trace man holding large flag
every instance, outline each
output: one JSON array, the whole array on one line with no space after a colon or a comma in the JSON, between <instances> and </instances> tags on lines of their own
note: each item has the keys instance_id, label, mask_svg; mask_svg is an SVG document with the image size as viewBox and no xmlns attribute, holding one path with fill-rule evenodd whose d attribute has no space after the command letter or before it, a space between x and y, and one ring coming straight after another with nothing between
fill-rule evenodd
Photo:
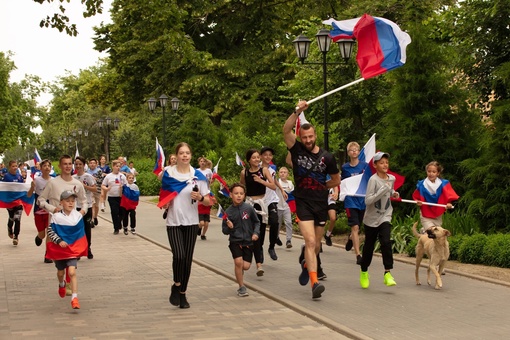
<instances>
[{"instance_id":1,"label":"man holding large flag","mask_svg":"<svg viewBox=\"0 0 510 340\"><path fill-rule=\"evenodd\" d=\"M284 140L290 152L295 179L295 188L294 193L296 204L296 213L299 220L298 224L305 243L304 254L306 259L301 262L302 273L299 278L300 285L306 285L310 279L312 288L312 299L319 298L326 288L318 281L317 272L317 258L326 223L329 219L328 214L328 195L329 189L340 185L340 176L336 161L333 155L316 145L316 130L311 124L303 124L299 130L300 141L296 141L296 136L292 131L300 114L309 107L306 101L300 101L294 112L287 119L283 128ZM327 175L332 178L327 182Z\"/></svg>"}]
</instances>

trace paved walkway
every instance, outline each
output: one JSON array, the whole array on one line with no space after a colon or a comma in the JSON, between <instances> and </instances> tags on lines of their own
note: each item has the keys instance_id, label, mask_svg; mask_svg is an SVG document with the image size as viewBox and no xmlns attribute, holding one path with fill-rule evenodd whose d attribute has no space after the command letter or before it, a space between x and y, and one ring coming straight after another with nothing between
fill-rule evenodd
<instances>
[{"instance_id":1,"label":"paved walkway","mask_svg":"<svg viewBox=\"0 0 510 340\"><path fill-rule=\"evenodd\" d=\"M231 256L227 246L227 236L221 234L220 221L215 219L211 223L207 241L198 240L188 296L192 308L183 310L169 305L168 298L171 282L171 255L161 212L153 203L142 201L137 210L138 236L113 235L109 212L101 213L99 226L93 229L93 260L82 259L78 265L80 310L71 310L69 296L62 300L57 293L56 269L53 264L43 264L44 247L35 247L33 239L36 234L32 216L23 216L20 244L15 248L5 232L0 232L0 339L257 339L307 339L311 337L368 339L504 339L510 332L507 317L510 311L508 303L509 288L448 273L444 278L444 288L439 292L426 285L417 287L414 282L414 266L397 261L392 272L399 285L387 288L382 282L383 269L380 258L375 257L370 269L371 285L367 290L360 289L358 281L359 267L354 264L354 255L337 246L324 248L322 259L328 278L324 282L326 289L322 299L312 302L310 287L298 285L299 266L297 261L301 239L293 238L294 247L289 250L277 246L278 261L272 261L266 253L265 275L259 279L252 268L244 277L251 296L244 298L237 297ZM6 224L7 214L5 209L0 209L0 224ZM423 279L427 273L422 269Z\"/></svg>"}]
</instances>

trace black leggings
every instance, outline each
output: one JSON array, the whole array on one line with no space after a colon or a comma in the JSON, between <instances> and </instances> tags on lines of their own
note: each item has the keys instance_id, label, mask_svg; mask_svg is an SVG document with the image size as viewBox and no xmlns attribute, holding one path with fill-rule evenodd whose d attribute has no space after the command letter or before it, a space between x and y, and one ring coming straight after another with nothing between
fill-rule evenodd
<instances>
[{"instance_id":1,"label":"black leggings","mask_svg":"<svg viewBox=\"0 0 510 340\"><path fill-rule=\"evenodd\" d=\"M279 236L279 225L278 216L277 203L272 203L268 205L268 213L269 235L269 249L274 249L276 243Z\"/></svg>"},{"instance_id":2,"label":"black leggings","mask_svg":"<svg viewBox=\"0 0 510 340\"><path fill-rule=\"evenodd\" d=\"M361 271L367 271L371 263L375 246L376 241L378 238L381 246L381 252L384 266L385 270L391 270L393 267L393 258L391 236L391 224L387 221L376 227L364 226L365 233L365 239L362 256Z\"/></svg>"},{"instance_id":3,"label":"black leggings","mask_svg":"<svg viewBox=\"0 0 510 340\"><path fill-rule=\"evenodd\" d=\"M129 220L131 220L131 229L135 229L136 227L136 210L127 210L123 207L120 207L120 214L122 218L123 229L127 229L128 228Z\"/></svg>"},{"instance_id":4,"label":"black leggings","mask_svg":"<svg viewBox=\"0 0 510 340\"><path fill-rule=\"evenodd\" d=\"M167 226L167 233L170 246L172 250L173 256L172 266L174 282L181 283L180 288L180 292L186 292L190 276L194 250L196 242L199 225L192 225L190 226Z\"/></svg>"},{"instance_id":5,"label":"black leggings","mask_svg":"<svg viewBox=\"0 0 510 340\"><path fill-rule=\"evenodd\" d=\"M114 230L118 230L122 229L121 220L120 209L120 205L121 197L108 197L108 202L110 207L112 220L114 228Z\"/></svg>"},{"instance_id":6,"label":"black leggings","mask_svg":"<svg viewBox=\"0 0 510 340\"><path fill-rule=\"evenodd\" d=\"M266 223L262 223L262 219L263 219L262 215L257 214L257 216L260 222L260 234L258 240L253 242L253 255L255 259L255 263L263 263L263 246L265 238L266 230ZM253 209L260 211L262 210L259 204L255 204Z\"/></svg>"}]
</instances>

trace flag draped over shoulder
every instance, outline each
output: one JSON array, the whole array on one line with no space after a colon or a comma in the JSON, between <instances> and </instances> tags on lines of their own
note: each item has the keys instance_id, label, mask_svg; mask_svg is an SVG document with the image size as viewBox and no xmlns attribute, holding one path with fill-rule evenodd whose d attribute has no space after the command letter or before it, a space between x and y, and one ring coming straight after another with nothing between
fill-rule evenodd
<instances>
[{"instance_id":1,"label":"flag draped over shoulder","mask_svg":"<svg viewBox=\"0 0 510 340\"><path fill-rule=\"evenodd\" d=\"M374 133L364 146L360 152L359 159L361 161L365 161L367 164L362 174L349 177L341 181L339 201L344 201L346 196L364 196L366 192L368 181L372 175L376 173L376 171L373 162L373 158L376 152L375 134ZM395 177L394 191L404 185L405 177L391 171L387 172Z\"/></svg>"},{"instance_id":2,"label":"flag draped over shoulder","mask_svg":"<svg viewBox=\"0 0 510 340\"><path fill-rule=\"evenodd\" d=\"M160 144L159 143L157 137L156 139L156 152L155 165L153 171L154 174L159 175L162 170L163 172L165 161L165 156L164 151Z\"/></svg>"},{"instance_id":3,"label":"flag draped over shoulder","mask_svg":"<svg viewBox=\"0 0 510 340\"><path fill-rule=\"evenodd\" d=\"M373 17L365 13L362 17L358 18L340 21L330 19L322 22L334 27L330 32L331 39L335 42L341 39L352 38L356 38L358 42L358 51L356 57L358 65L365 80L404 65L406 61L406 47L411 41L410 36L401 30L399 26L393 22L384 18Z\"/></svg>"},{"instance_id":4,"label":"flag draped over shoulder","mask_svg":"<svg viewBox=\"0 0 510 340\"><path fill-rule=\"evenodd\" d=\"M136 190L131 189L128 185L123 185L122 191L122 195L121 199L120 206L126 209L127 210L135 210L139 202L140 192Z\"/></svg>"},{"instance_id":5,"label":"flag draped over shoulder","mask_svg":"<svg viewBox=\"0 0 510 340\"><path fill-rule=\"evenodd\" d=\"M68 247L64 248L59 245L52 242L46 243L47 247L47 252L46 257L53 260L60 260L85 256L88 254L88 245L85 233L83 218L79 211L73 210L71 214L68 216L61 212L54 214L51 220L51 228L56 234L68 244Z\"/></svg>"},{"instance_id":6,"label":"flag draped over shoulder","mask_svg":"<svg viewBox=\"0 0 510 340\"><path fill-rule=\"evenodd\" d=\"M28 197L27 194L30 189L32 179L27 175L27 183L7 182L0 182L0 208L13 208L17 206L22 205L26 214L29 215L34 203L35 195Z\"/></svg>"},{"instance_id":7,"label":"flag draped over shoulder","mask_svg":"<svg viewBox=\"0 0 510 340\"><path fill-rule=\"evenodd\" d=\"M427 187L426 179L419 181L416 187L417 187L412 196L414 200L438 204L445 204L450 203L458 199L459 197L454 190L448 180L438 178L436 181L440 179L441 183L437 188L434 193L430 192L434 190L430 190ZM443 207L432 206L428 205L422 205L420 208L423 216L429 218L436 218L442 215L447 209Z\"/></svg>"},{"instance_id":8,"label":"flag draped over shoulder","mask_svg":"<svg viewBox=\"0 0 510 340\"><path fill-rule=\"evenodd\" d=\"M159 198L158 207L161 208L172 201L188 184L188 180L181 181L171 176L168 171L164 171L162 182L162 186L160 190ZM207 178L198 169L194 169L194 174L193 178L197 180L202 180L207 181Z\"/></svg>"}]
</instances>

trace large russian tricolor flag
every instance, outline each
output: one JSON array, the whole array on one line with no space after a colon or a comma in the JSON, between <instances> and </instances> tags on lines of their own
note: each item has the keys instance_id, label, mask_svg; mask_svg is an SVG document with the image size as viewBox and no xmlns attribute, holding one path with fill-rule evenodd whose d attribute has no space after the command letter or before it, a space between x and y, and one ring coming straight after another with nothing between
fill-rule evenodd
<instances>
[{"instance_id":1,"label":"large russian tricolor flag","mask_svg":"<svg viewBox=\"0 0 510 340\"><path fill-rule=\"evenodd\" d=\"M47 250L46 257L53 260L60 260L72 258L77 258L88 255L88 244L85 233L82 214L75 210L74 209L71 214L68 216L61 212L53 214L51 221L51 229L62 239L69 245L64 248L57 244L52 242L46 242Z\"/></svg>"},{"instance_id":2,"label":"large russian tricolor flag","mask_svg":"<svg viewBox=\"0 0 510 340\"><path fill-rule=\"evenodd\" d=\"M384 18L373 17L365 13L362 17L348 20L339 21L331 19L322 22L333 27L330 33L331 39L335 42L341 39L352 38L356 38L358 42L358 51L356 57L358 65L365 80L404 65L406 61L406 47L411 41L410 36L401 30L399 26L393 22Z\"/></svg>"},{"instance_id":3,"label":"large russian tricolor flag","mask_svg":"<svg viewBox=\"0 0 510 340\"><path fill-rule=\"evenodd\" d=\"M122 194L120 206L126 209L127 210L135 210L139 202L140 192L141 191L131 189L128 185L123 185L122 192Z\"/></svg>"},{"instance_id":4,"label":"large russian tricolor flag","mask_svg":"<svg viewBox=\"0 0 510 340\"><path fill-rule=\"evenodd\" d=\"M212 179L214 180L218 180L219 184L220 182L220 187L219 192L225 196L228 197L230 197L230 193L227 182L218 174L217 173L213 173Z\"/></svg>"},{"instance_id":5,"label":"large russian tricolor flag","mask_svg":"<svg viewBox=\"0 0 510 340\"><path fill-rule=\"evenodd\" d=\"M158 207L161 208L169 203L179 194L182 189L188 185L188 181L181 181L169 175L168 171L164 171L164 174L162 180L162 186L160 190L159 198ZM200 180L207 181L207 178L197 169L195 169L194 178Z\"/></svg>"},{"instance_id":6,"label":"large russian tricolor flag","mask_svg":"<svg viewBox=\"0 0 510 340\"><path fill-rule=\"evenodd\" d=\"M17 206L22 205L26 214L29 215L34 203L35 195L27 196L28 191L30 190L32 179L29 175L26 183L10 182L0 182L0 208L13 208Z\"/></svg>"},{"instance_id":7,"label":"large russian tricolor flag","mask_svg":"<svg viewBox=\"0 0 510 340\"><path fill-rule=\"evenodd\" d=\"M448 180L437 178L436 181L441 181L441 184L436 188L429 187L426 179L422 180L417 183L417 187L412 196L414 200L425 202L445 205L454 201L458 200L459 197L452 187ZM442 207L426 205L422 205L420 208L423 216L429 218L437 218L446 212L446 208Z\"/></svg>"}]
</instances>

